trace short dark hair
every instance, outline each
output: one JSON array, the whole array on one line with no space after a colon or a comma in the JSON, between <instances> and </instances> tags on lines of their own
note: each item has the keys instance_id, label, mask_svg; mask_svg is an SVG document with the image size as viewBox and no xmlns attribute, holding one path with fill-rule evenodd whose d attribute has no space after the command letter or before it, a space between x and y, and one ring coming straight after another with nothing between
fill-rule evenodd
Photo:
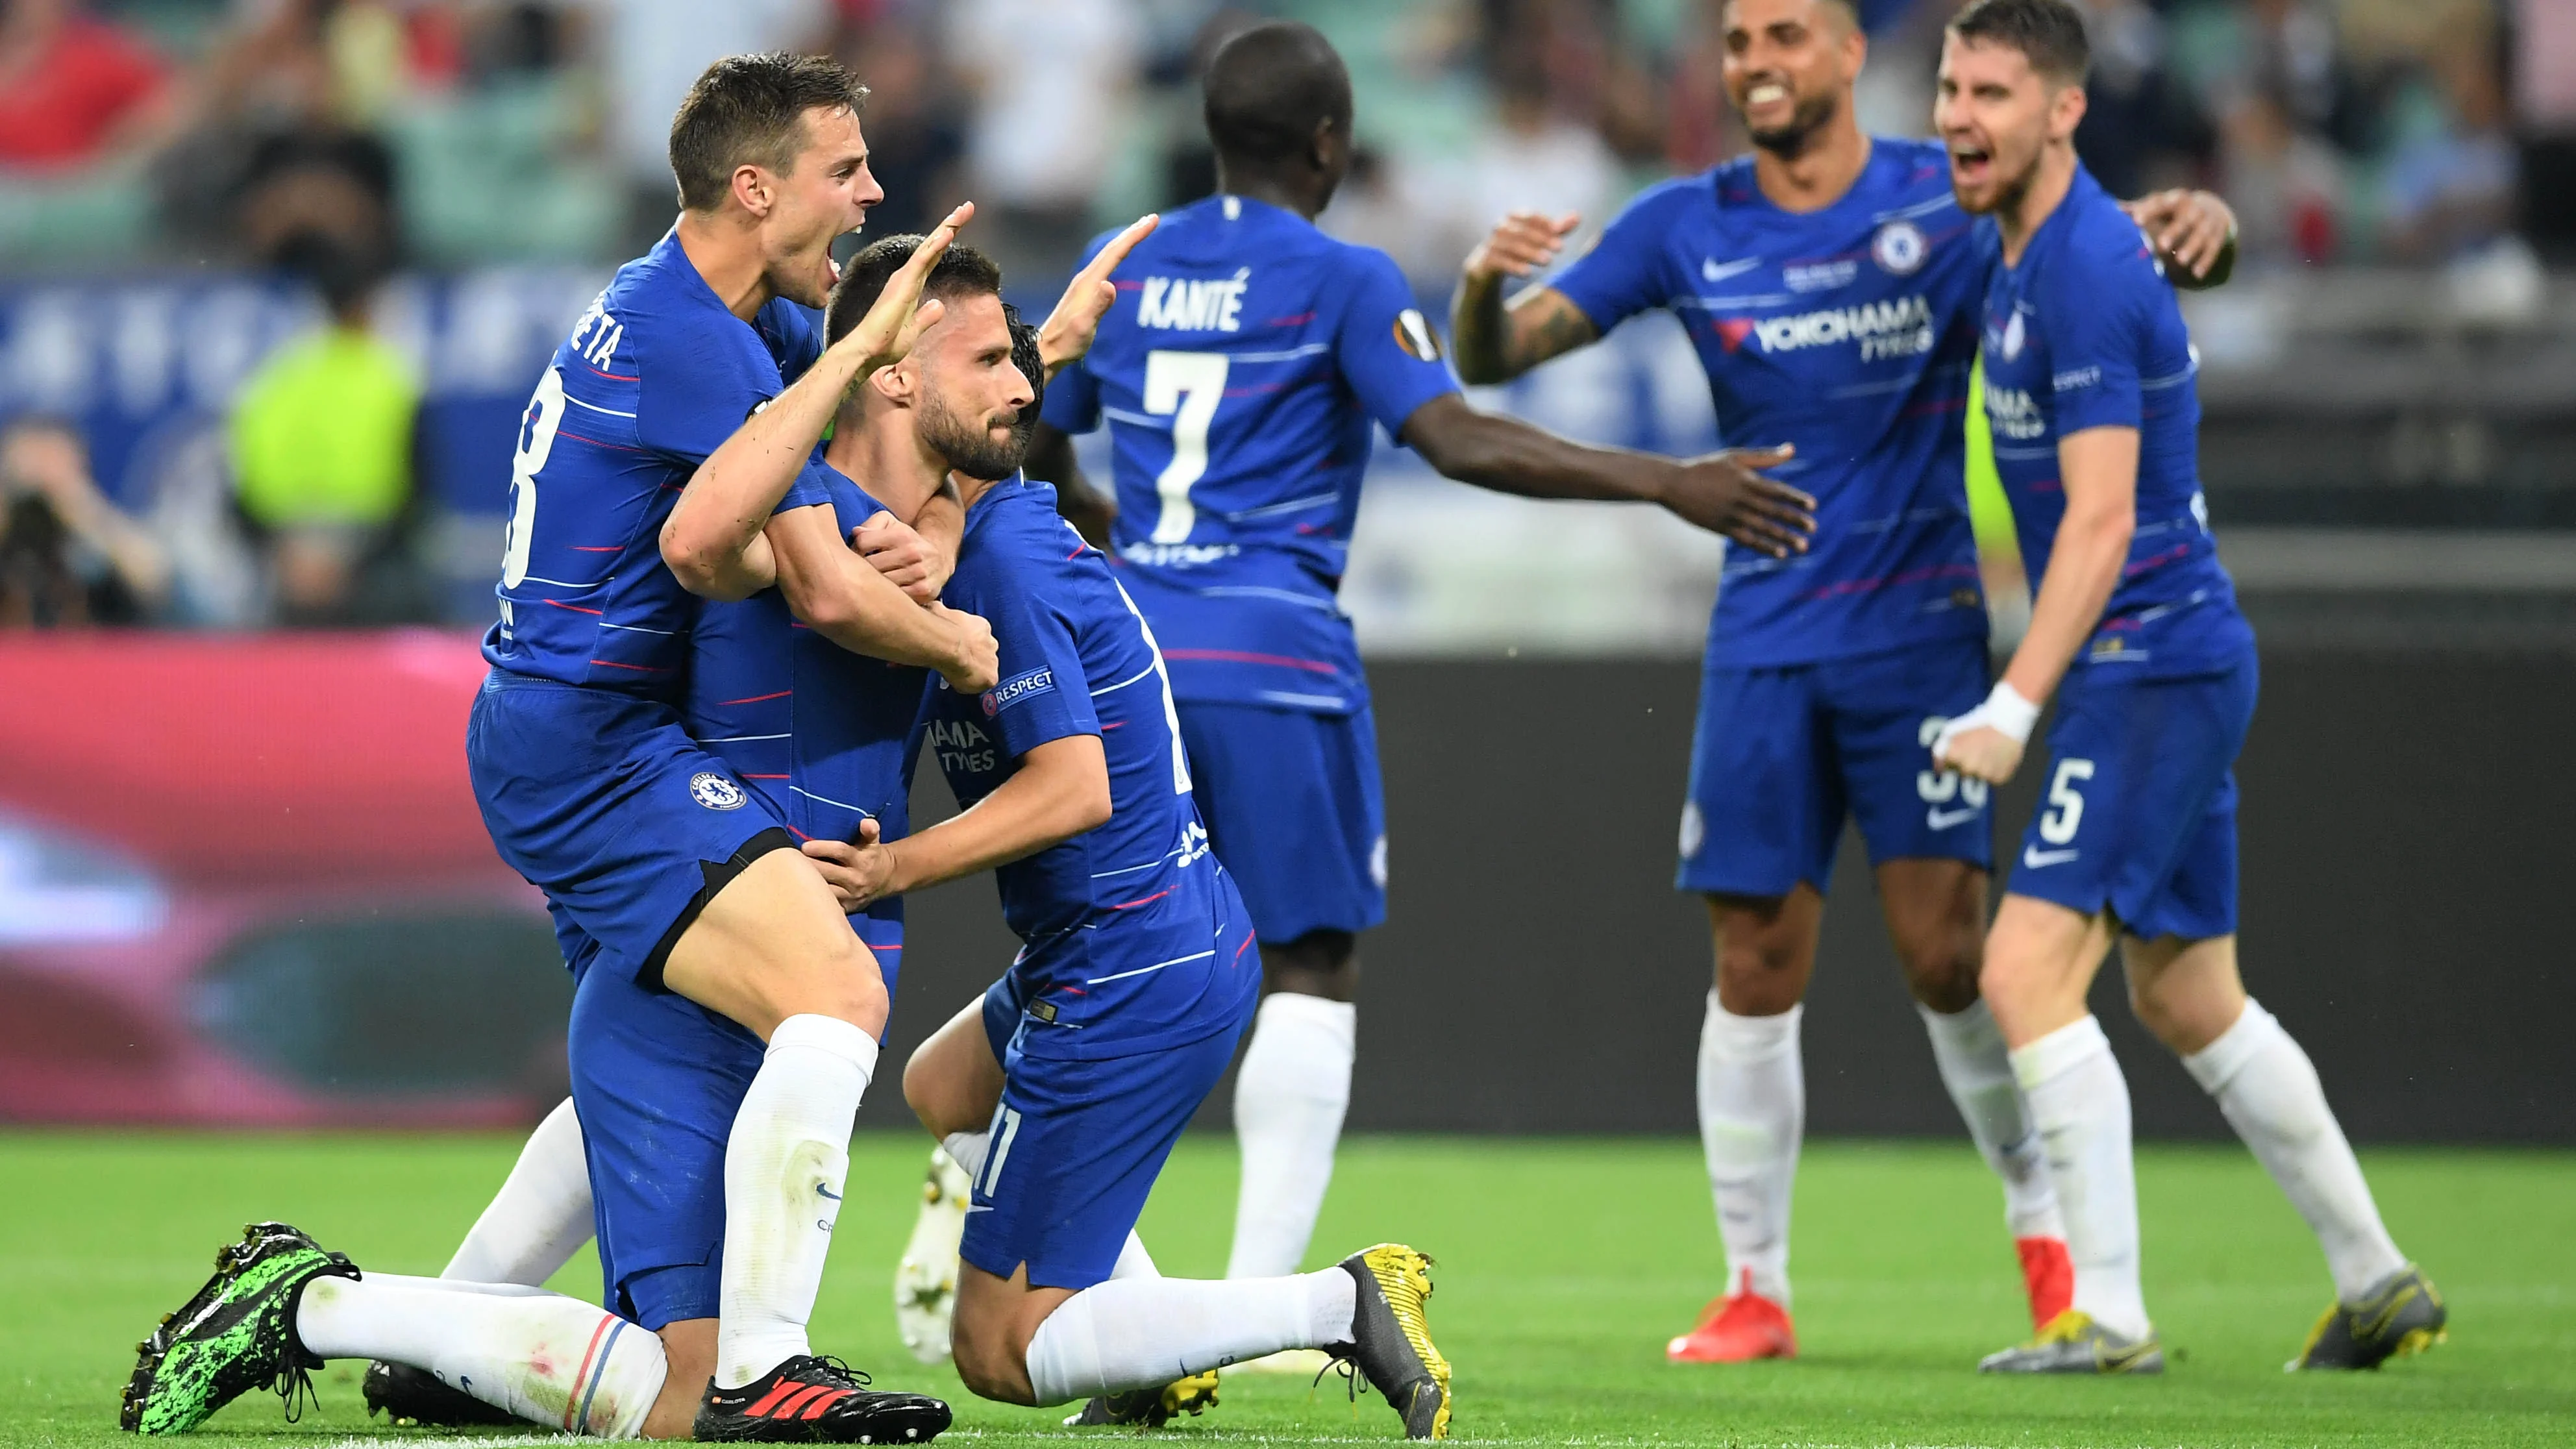
<instances>
[{"instance_id":1,"label":"short dark hair","mask_svg":"<svg viewBox=\"0 0 2576 1449\"><path fill-rule=\"evenodd\" d=\"M918 233L884 237L862 248L846 265L828 301L825 322L827 344L845 336L875 304L894 275L927 239ZM924 288L924 296L946 300L1002 294L1003 271L990 258L971 247L953 242L934 266Z\"/></svg>"},{"instance_id":2,"label":"short dark hair","mask_svg":"<svg viewBox=\"0 0 2576 1449\"><path fill-rule=\"evenodd\" d=\"M1004 319L1012 338L1012 362L1031 388L1031 402L1021 410L1019 426L1023 432L1038 419L1046 385L1046 371L1038 327L1025 321L1014 305L1006 300L1003 304Z\"/></svg>"},{"instance_id":3,"label":"short dark hair","mask_svg":"<svg viewBox=\"0 0 2576 1449\"><path fill-rule=\"evenodd\" d=\"M1303 22L1275 21L1249 26L1219 46L1208 62L1203 79L1203 113L1209 135L1219 156L1255 162L1280 162L1305 151L1319 127L1328 122L1347 133L1353 121L1353 94L1348 72L1340 56L1321 33Z\"/></svg>"},{"instance_id":4,"label":"short dark hair","mask_svg":"<svg viewBox=\"0 0 2576 1449\"><path fill-rule=\"evenodd\" d=\"M673 117L667 150L683 207L702 212L716 209L728 192L733 171L747 162L787 175L808 139L803 117L811 109L858 111L869 92L846 68L828 58L779 52L731 56L714 62L699 76Z\"/></svg>"},{"instance_id":5,"label":"short dark hair","mask_svg":"<svg viewBox=\"0 0 2576 1449\"><path fill-rule=\"evenodd\" d=\"M1864 28L1859 6L1859 0L1819 0L1819 3L1838 11L1850 28L1856 31ZM1721 15L1735 4L1738 0L1722 0L1720 11Z\"/></svg>"},{"instance_id":6,"label":"short dark hair","mask_svg":"<svg viewBox=\"0 0 2576 1449\"><path fill-rule=\"evenodd\" d=\"M2083 84L2091 62L2089 44L2082 14L2066 0L1974 0L1948 23L1948 30L1964 41L2002 45L2022 52L2037 73L2064 86Z\"/></svg>"}]
</instances>

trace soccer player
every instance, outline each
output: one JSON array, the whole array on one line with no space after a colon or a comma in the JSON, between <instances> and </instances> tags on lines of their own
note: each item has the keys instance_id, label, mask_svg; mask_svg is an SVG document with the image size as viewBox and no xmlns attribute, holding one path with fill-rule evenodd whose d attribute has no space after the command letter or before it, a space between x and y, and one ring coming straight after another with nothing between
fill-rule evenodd
<instances>
[{"instance_id":1,"label":"soccer player","mask_svg":"<svg viewBox=\"0 0 2576 1449\"><path fill-rule=\"evenodd\" d=\"M2035 1136L1977 981L1992 840L1986 783L1935 768L1927 749L1944 719L1971 709L1988 688L1987 623L1965 494L1963 425L1985 266L1936 144L1862 134L1851 95L1868 47L1848 0L1729 0L1724 7L1726 89L1755 146L1751 156L1649 189L1629 204L1590 253L1504 307L1502 286L1550 263L1580 218L1514 214L1467 261L1452 315L1460 370L1470 382L1500 382L1597 339L1634 313L1664 307L1681 321L1707 373L1723 440L1795 451L1772 470L1819 499L1814 549L1788 558L1730 550L1710 625L1676 885L1705 897L1716 959L1698 1058L1697 1105L1729 1285L1666 1350L1674 1361L1725 1362L1795 1355L1787 1263L1791 1196L1805 1108L1798 1031L1830 874L1846 817L1860 825L1894 951L1929 1035L1941 1079L2003 1188L2034 1325L2064 1308L2069 1280L2061 1220ZM2192 273L2224 274L2229 221L2217 199L2166 195L2154 215Z\"/></svg>"},{"instance_id":2,"label":"soccer player","mask_svg":"<svg viewBox=\"0 0 2576 1449\"><path fill-rule=\"evenodd\" d=\"M1119 574L1162 642L1209 833L1252 910L1267 988L1234 1097L1243 1168L1229 1277L1270 1278L1300 1266L1329 1180L1355 1059L1358 934L1382 922L1388 861L1370 700L1350 623L1335 601L1374 429L1380 426L1450 477L1525 496L1651 501L1772 557L1803 547L1808 499L1749 471L1779 454L1678 461L1578 444L1469 406L1395 264L1381 252L1332 240L1313 225L1350 167L1353 106L1348 74L1330 44L1309 26L1275 22L1246 29L1216 51L1205 74L1205 119L1218 157L1220 194L1177 211L1115 274L1120 297L1086 362L1049 386L1031 472L1061 483L1069 514L1118 551ZM1106 419L1115 440L1115 508L1084 487L1066 438Z\"/></svg>"},{"instance_id":3,"label":"soccer player","mask_svg":"<svg viewBox=\"0 0 2576 1449\"><path fill-rule=\"evenodd\" d=\"M477 795L504 858L547 893L577 986L570 1049L614 1314L522 1287L366 1276L280 1224L254 1226L190 1307L147 1340L124 1406L129 1428L190 1429L250 1382L293 1382L310 1361L348 1355L411 1364L517 1416L608 1436L918 1441L947 1427L947 1406L925 1396L871 1393L840 1364L812 1355L805 1332L842 1190L848 1134L886 1016L886 991L874 959L772 809L686 734L676 706L700 592L746 594L780 575L763 529L791 486L755 500L719 486L701 492L691 527L674 529L696 476L752 413L848 382L898 358L937 308L913 309L952 220L838 346L824 353L794 304L820 305L833 279L829 248L879 197L855 114L864 90L829 61L780 55L735 57L709 67L674 118L671 149L683 212L670 235L611 281L542 376L520 428L497 625L484 642L494 672L475 702L466 744ZM968 689L990 684L994 645L979 619L920 607L876 569L855 568L845 625L883 657L940 670ZM736 1081L697 1063L666 1073L638 1046L674 1014L695 1011L767 1044ZM650 1143L629 1137L673 1118L724 1138L720 1172L664 1175ZM719 1273L689 1231L720 1200L726 1234ZM801 460L794 486L821 487Z\"/></svg>"},{"instance_id":4,"label":"soccer player","mask_svg":"<svg viewBox=\"0 0 2576 1449\"><path fill-rule=\"evenodd\" d=\"M2037 594L2030 629L1987 701L1943 725L1932 749L1941 766L1990 785L2013 776L2044 701L2057 695L2047 796L2030 824L1986 948L1984 984L2064 1202L2074 1269L2073 1302L2029 1343L1988 1357L1987 1372L2157 1373L2164 1360L2141 1296L2129 1101L2123 1076L2085 1002L2097 967L2117 939L2135 1012L2204 1087L2320 1238L2338 1294L2291 1368L2367 1368L2437 1340L2446 1315L2435 1289L2393 1244L2305 1053L2241 985L2236 952L2236 758L2258 693L2255 642L2216 553L2197 476L2196 356L2153 249L2077 160L2072 138L2086 107L2087 40L2079 13L2063 0L1976 0L1949 24L1938 77L1937 121L1957 196L1995 247L1982 327L1996 458Z\"/></svg>"},{"instance_id":5,"label":"soccer player","mask_svg":"<svg viewBox=\"0 0 2576 1449\"><path fill-rule=\"evenodd\" d=\"M1012 413L1034 397L1014 365L997 270L960 247L933 274L950 304L912 359L875 375L841 411L838 427L885 436L902 417L968 416L984 427L975 447L890 467L873 482L897 513L918 503L956 463L968 515L949 597L995 623L1002 681L987 691L932 690L927 741L964 809L956 817L896 842L810 844L851 906L995 869L1005 918L1026 945L1002 979L919 1049L905 1068L907 1099L974 1177L954 1321L954 1361L971 1389L1022 1405L1161 1388L1168 1379L1286 1348L1326 1348L1353 1363L1399 1412L1412 1438L1443 1437L1449 1420L1448 1369L1427 1335L1428 1259L1408 1248L1381 1244L1318 1273L1208 1283L1134 1273L1110 1282L1153 1181L1192 1113L1222 1075L1251 1016L1260 978L1250 918L1198 819L1176 705L1151 631L1098 553L1059 518L1052 489L1017 479ZM908 239L888 239L861 255L843 289L855 311L895 272Z\"/></svg>"}]
</instances>

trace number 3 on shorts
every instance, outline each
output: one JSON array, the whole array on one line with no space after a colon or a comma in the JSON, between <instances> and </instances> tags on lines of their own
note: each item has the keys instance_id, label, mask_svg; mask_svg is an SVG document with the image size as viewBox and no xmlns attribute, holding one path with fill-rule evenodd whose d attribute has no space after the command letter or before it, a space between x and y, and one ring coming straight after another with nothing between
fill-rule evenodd
<instances>
[{"instance_id":1,"label":"number 3 on shorts","mask_svg":"<svg viewBox=\"0 0 2576 1449\"><path fill-rule=\"evenodd\" d=\"M2073 840L2079 828L2085 805L2083 798L2073 787L2076 782L2091 779L2095 773L2095 763L2087 759L2069 758L2059 762L2048 793L2049 809L2039 821L2039 834L2044 841L2052 845L2063 845Z\"/></svg>"}]
</instances>

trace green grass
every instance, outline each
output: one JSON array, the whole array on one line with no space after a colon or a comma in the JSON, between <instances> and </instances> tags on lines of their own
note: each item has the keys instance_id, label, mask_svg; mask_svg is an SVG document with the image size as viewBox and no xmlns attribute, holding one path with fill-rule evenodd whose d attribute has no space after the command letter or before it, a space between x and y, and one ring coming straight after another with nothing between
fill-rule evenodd
<instances>
[{"instance_id":1,"label":"green grass","mask_svg":"<svg viewBox=\"0 0 2576 1449\"><path fill-rule=\"evenodd\" d=\"M1965 1145L1815 1144L1807 1153L1796 1220L1800 1362L1728 1368L1668 1367L1659 1352L1718 1284L1722 1268L1695 1144L1679 1141L1513 1142L1375 1139L1348 1144L1317 1242L1329 1254L1396 1237L1440 1257L1433 1327L1457 1367L1457 1435L1472 1442L1785 1445L2563 1445L2576 1441L2576 1155L2379 1151L2366 1161L2391 1227L2449 1294L2454 1342L2376 1375L2285 1377L2281 1372L2329 1290L2303 1226L2242 1152L2154 1149L2140 1163L2150 1299L2175 1362L2163 1380L2006 1382L1973 1375L1975 1357L2026 1332L1996 1189ZM250 1217L283 1215L370 1267L433 1273L509 1163L514 1143L485 1137L214 1137L0 1134L0 1445L107 1445L133 1341L205 1277L214 1248ZM888 1311L888 1275L912 1216L924 1147L909 1138L861 1140L815 1336L891 1385L943 1391L959 1403L958 1438L1070 1440L1050 1415L966 1400L950 1372L918 1369L903 1357ZM1395 1438L1391 1412L1297 1383L1229 1379L1221 1408L1166 1435L1241 1443ZM1231 1219L1233 1149L1221 1137L1185 1143L1148 1212L1144 1231L1167 1272L1218 1272ZM326 1446L367 1430L350 1364L320 1377L321 1408L287 1429L273 1397L246 1397L202 1431L218 1444ZM588 1294L596 1284L569 1271L560 1287Z\"/></svg>"}]
</instances>

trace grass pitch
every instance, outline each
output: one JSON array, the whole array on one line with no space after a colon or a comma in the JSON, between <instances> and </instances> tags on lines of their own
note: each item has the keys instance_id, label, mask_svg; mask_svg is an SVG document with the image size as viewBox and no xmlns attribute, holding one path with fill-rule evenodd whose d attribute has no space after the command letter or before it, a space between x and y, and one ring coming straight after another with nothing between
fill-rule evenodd
<instances>
[{"instance_id":1,"label":"grass pitch","mask_svg":"<svg viewBox=\"0 0 2576 1449\"><path fill-rule=\"evenodd\" d=\"M1800 1184L1795 1245L1801 1361L1725 1368L1667 1366L1660 1350L1718 1286L1723 1269L1695 1143L1659 1140L1560 1142L1362 1139L1347 1145L1317 1239L1319 1256L1401 1238L1439 1257L1432 1327L1457 1369L1455 1434L1466 1443L1810 1445L2564 1445L2576 1442L2576 1155L2378 1151L2365 1161L2393 1230L2447 1291L2454 1341L2375 1375L2288 1377L2279 1370L2330 1293L2317 1252L2290 1209L2241 1150L2153 1149L2140 1162L2148 1288L2173 1364L2163 1380L1996 1381L1972 1373L1977 1356L2027 1333L1997 1190L1966 1145L1811 1145ZM113 1424L134 1341L204 1279L215 1247L251 1218L280 1215L371 1268L433 1274L507 1168L516 1141L481 1137L214 1137L0 1134L0 1445L129 1445ZM815 1340L896 1386L946 1393L959 1407L955 1440L989 1443L1125 1436L1121 1430L1064 1431L1054 1415L966 1399L951 1372L913 1366L892 1329L888 1282L913 1211L927 1145L906 1136L860 1140ZM1381 1403L1283 1380L1230 1378L1220 1408L1163 1433L1182 1442L1395 1442L1397 1422ZM1218 1273L1230 1228L1235 1154L1218 1138L1186 1142L1147 1212L1146 1237L1168 1273ZM212 1446L464 1441L370 1426L349 1363L317 1375L321 1406L290 1428L273 1397L245 1396L200 1434ZM556 1286L590 1295L596 1271L584 1258Z\"/></svg>"}]
</instances>

